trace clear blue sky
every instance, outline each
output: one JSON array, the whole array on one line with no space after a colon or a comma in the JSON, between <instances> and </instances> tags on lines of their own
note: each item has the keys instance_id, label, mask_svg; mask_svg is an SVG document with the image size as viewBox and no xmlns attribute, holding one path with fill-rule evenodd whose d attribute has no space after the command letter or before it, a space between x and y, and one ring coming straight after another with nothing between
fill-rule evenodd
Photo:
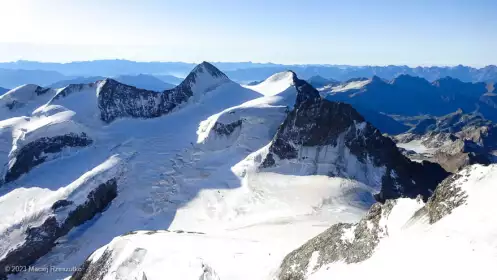
<instances>
[{"instance_id":1,"label":"clear blue sky","mask_svg":"<svg viewBox=\"0 0 497 280\"><path fill-rule=\"evenodd\" d=\"M412 65L450 65L463 64L477 66L497 63L497 0L364 0L360 1L304 0L140 0L0 0L0 61L12 61L20 59L46 61L68 61L119 58L143 61L247 61L285 63L304 63L371 65L403 64Z\"/></svg>"}]
</instances>

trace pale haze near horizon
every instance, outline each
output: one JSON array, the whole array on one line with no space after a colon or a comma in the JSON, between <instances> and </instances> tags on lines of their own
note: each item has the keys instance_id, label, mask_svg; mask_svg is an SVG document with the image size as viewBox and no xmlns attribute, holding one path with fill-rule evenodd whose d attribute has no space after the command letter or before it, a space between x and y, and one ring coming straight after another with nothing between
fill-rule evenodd
<instances>
[{"instance_id":1,"label":"pale haze near horizon","mask_svg":"<svg viewBox=\"0 0 497 280\"><path fill-rule=\"evenodd\" d=\"M483 0L479 1L449 0L430 1L426 0L412 1L381 0L377 1L314 1L279 0L269 1L255 0L249 1L231 0L205 1L201 0L183 1L154 1L110 0L106 1L42 0L0 0L0 61L31 60L49 62L62 62L103 59L126 59L140 61L182 61L186 62L215 61L246 61L291 64L405 65L413 66L448 65L462 64L478 67L497 63L497 1Z\"/></svg>"}]
</instances>

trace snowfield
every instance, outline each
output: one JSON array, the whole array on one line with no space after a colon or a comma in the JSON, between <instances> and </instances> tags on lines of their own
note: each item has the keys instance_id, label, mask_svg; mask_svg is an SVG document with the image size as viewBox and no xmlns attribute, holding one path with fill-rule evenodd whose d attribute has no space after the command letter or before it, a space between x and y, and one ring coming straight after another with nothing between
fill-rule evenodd
<instances>
[{"instance_id":1,"label":"snowfield","mask_svg":"<svg viewBox=\"0 0 497 280\"><path fill-rule=\"evenodd\" d=\"M301 176L257 172L258 162L252 158L269 143L295 101L297 93L289 71L265 81L266 88L255 91L221 78L209 81L208 76L200 75L195 85L193 97L179 109L161 117L149 119L121 118L107 125L98 119L97 97L101 83L67 87L25 116L3 121L2 136L6 155L42 137L52 137L70 132L87 134L93 141L89 147L61 152L59 156L37 166L16 180L0 188L0 210L9 217L1 220L2 255L23 241L23 233L26 227L39 225L51 212L47 210L57 201L71 198L78 193L83 198L87 193L81 189L89 175L105 171L105 178L117 178L118 194L104 212L58 239L55 247L33 265L40 267L49 266L65 267L80 266L89 255L96 261L98 253L107 248L112 251L116 272L108 274L105 279L134 279L145 272L147 279L162 279L166 270L169 279L198 279L203 272L206 279L261 279L271 277L286 253L335 222L359 220L373 201L370 187L352 180L319 176ZM8 279L55 279L51 274L22 273L11 275ZM137 230L145 232L118 237ZM57 278L68 277L68 273L61 273ZM246 269L249 262L252 269Z\"/></svg>"},{"instance_id":2,"label":"snowfield","mask_svg":"<svg viewBox=\"0 0 497 280\"><path fill-rule=\"evenodd\" d=\"M323 148L303 147L298 158L310 158L302 161L283 160L274 168L260 168L278 129L294 106L298 93L293 72L277 73L256 86L241 86L229 80L225 75L208 63L202 63L176 88L169 91L177 95L161 97L162 93L147 91L148 99L139 94L130 103L121 94L108 111L113 114L105 123L102 116L104 88L108 80L82 85L71 85L61 89L41 89L35 86L25 86L13 90L0 97L0 154L4 177L14 164L24 160L29 167L18 177L0 184L0 262L16 250L33 241L28 233L54 218L59 227L93 203L98 206L89 219L72 223L70 231L56 238L56 242L31 265L38 267L81 267L82 272L72 279L136 280L153 279L183 280L274 279L278 277L280 263L287 254L335 223L357 223L374 203L373 195L379 191L385 168L374 166L368 161L359 162L341 142ZM314 254L305 275L310 279L354 279L374 276L411 279L428 276L411 273L413 264L425 263L420 274L434 264L438 279L490 272L497 259L497 224L493 222L492 197L496 195L497 167L474 166L456 182L468 195L467 203L432 225L414 214L425 205L417 200L399 199L388 220L379 221L389 232L370 259L356 264L333 263L320 268L316 265L322 256ZM9 275L7 279L70 279L71 272L49 273L22 273ZM102 185L110 182L116 187L115 195L103 203L95 194ZM78 146L59 141L51 142L69 135L84 135L89 141ZM160 113L151 117L134 114L148 106ZM171 110L164 110L161 98L175 99ZM341 237L350 242L355 239L352 228ZM367 123L354 123L355 133L361 133ZM362 88L367 81L349 83L348 88ZM339 156L341 165L330 165ZM329 177L331 171L344 176ZM128 88L132 95L140 89ZM17 107L8 108L14 99ZM36 153L41 146L44 153Z\"/></svg>"}]
</instances>

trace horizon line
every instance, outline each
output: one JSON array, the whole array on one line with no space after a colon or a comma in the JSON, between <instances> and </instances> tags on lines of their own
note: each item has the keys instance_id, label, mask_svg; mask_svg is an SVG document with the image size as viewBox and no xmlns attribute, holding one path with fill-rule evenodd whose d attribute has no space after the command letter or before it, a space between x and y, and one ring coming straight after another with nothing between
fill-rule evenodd
<instances>
[{"instance_id":1,"label":"horizon line","mask_svg":"<svg viewBox=\"0 0 497 280\"><path fill-rule=\"evenodd\" d=\"M482 66L459 64L443 64L445 65L437 64L420 64L416 65L400 64L351 64L309 63L295 63L291 64L271 62L266 61L262 62L256 61L213 61L205 60L196 62L182 61L172 61L150 60L134 60L122 58L104 58L100 59L81 60L63 61L42 61L25 59L21 59L9 61L0 61L0 64L27 62L45 64L65 64L91 62L112 61L122 61L140 63L179 63L197 65L205 61L215 64L218 63L230 63L234 64L239 63L244 63L279 66L312 66L335 67L387 67L392 66L396 67L421 68L429 68L434 67L443 68L468 67L476 69L481 69L489 67L497 67L497 64L489 64Z\"/></svg>"}]
</instances>

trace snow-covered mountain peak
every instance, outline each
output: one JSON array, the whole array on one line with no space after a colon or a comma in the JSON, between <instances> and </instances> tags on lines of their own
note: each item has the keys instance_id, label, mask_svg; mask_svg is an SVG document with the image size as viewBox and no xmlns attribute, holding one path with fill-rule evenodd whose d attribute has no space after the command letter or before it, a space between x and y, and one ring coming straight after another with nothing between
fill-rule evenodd
<instances>
[{"instance_id":1,"label":"snow-covered mountain peak","mask_svg":"<svg viewBox=\"0 0 497 280\"><path fill-rule=\"evenodd\" d=\"M204 61L200 64L195 67L178 87L174 88L173 90L186 92L191 95L195 97L197 100L202 97L205 93L210 91L216 88L220 85L231 81L226 75L210 63Z\"/></svg>"},{"instance_id":2,"label":"snow-covered mountain peak","mask_svg":"<svg viewBox=\"0 0 497 280\"><path fill-rule=\"evenodd\" d=\"M288 89L294 85L294 81L296 78L296 74L292 71L286 71L274 74L262 82L256 85L250 86L245 86L266 96L271 96L280 94Z\"/></svg>"},{"instance_id":3,"label":"snow-covered mountain peak","mask_svg":"<svg viewBox=\"0 0 497 280\"><path fill-rule=\"evenodd\" d=\"M40 86L32 84L26 84L13 89L0 96L0 114L3 115L12 117L16 116L27 115L33 110L39 106L47 102L54 94L54 90L48 88L44 88Z\"/></svg>"},{"instance_id":4,"label":"snow-covered mountain peak","mask_svg":"<svg viewBox=\"0 0 497 280\"><path fill-rule=\"evenodd\" d=\"M89 89L96 90L96 88L100 86L100 84L104 82L102 81L98 81L96 82L85 84L71 84L57 90L56 94L54 96L51 101L66 97L71 94L89 90Z\"/></svg>"},{"instance_id":5,"label":"snow-covered mountain peak","mask_svg":"<svg viewBox=\"0 0 497 280\"><path fill-rule=\"evenodd\" d=\"M204 73L209 75L213 77L227 77L225 74L209 62L204 61L198 65L192 70L190 74L193 74L197 75L201 73Z\"/></svg>"}]
</instances>

